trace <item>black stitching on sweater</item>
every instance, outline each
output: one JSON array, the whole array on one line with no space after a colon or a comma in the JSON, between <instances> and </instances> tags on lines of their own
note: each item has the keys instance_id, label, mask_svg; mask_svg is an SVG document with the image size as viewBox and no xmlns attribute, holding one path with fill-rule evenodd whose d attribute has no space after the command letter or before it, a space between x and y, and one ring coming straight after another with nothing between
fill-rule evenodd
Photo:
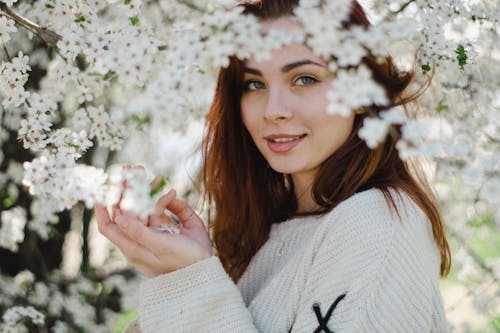
<instances>
[{"instance_id":1,"label":"black stitching on sweater","mask_svg":"<svg viewBox=\"0 0 500 333\"><path fill-rule=\"evenodd\" d=\"M335 333L329 329L327 325L328 321L339 302L348 294L346 292L338 297L337 298L332 304L324 317L322 316L320 308L320 304L316 302L313 305L313 309L315 313L319 323L319 325L314 331L314 333L322 333L320 332L329 333Z\"/></svg>"}]
</instances>

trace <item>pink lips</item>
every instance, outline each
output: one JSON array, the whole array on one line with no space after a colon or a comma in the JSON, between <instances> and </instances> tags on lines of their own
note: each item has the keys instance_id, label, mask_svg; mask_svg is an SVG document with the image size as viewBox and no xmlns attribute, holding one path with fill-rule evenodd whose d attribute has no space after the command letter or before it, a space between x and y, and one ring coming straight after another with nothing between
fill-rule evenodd
<instances>
[{"instance_id":1,"label":"pink lips","mask_svg":"<svg viewBox=\"0 0 500 333\"><path fill-rule=\"evenodd\" d=\"M267 140L267 144L270 150L277 153L282 153L290 151L292 149L300 143L305 136L306 135L299 135L301 136L293 135L271 135L264 138ZM284 142L275 142L271 140L276 138L294 138L296 139L290 141Z\"/></svg>"}]
</instances>

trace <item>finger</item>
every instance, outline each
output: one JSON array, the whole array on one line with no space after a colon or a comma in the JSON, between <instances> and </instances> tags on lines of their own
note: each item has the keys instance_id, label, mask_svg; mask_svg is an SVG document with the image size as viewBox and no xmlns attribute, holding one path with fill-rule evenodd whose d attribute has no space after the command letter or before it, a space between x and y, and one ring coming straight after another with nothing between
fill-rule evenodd
<instances>
[{"instance_id":1,"label":"finger","mask_svg":"<svg viewBox=\"0 0 500 333\"><path fill-rule=\"evenodd\" d=\"M198 228L202 226L205 227L202 219L198 215L192 207L184 200L175 197L168 203L167 207L171 212L178 216L181 221L183 226L188 229L191 228Z\"/></svg>"},{"instance_id":2,"label":"finger","mask_svg":"<svg viewBox=\"0 0 500 333\"><path fill-rule=\"evenodd\" d=\"M129 210L120 210L120 214L115 217L117 217L120 215L124 215L138 220L141 223L147 226L148 224L148 220L147 218L143 220L138 215L133 212ZM116 223L116 218L112 221L115 221Z\"/></svg>"},{"instance_id":3,"label":"finger","mask_svg":"<svg viewBox=\"0 0 500 333\"><path fill-rule=\"evenodd\" d=\"M153 179L153 180L150 185L150 189L152 190L156 185L160 183L163 177L164 176L158 175Z\"/></svg>"},{"instance_id":4,"label":"finger","mask_svg":"<svg viewBox=\"0 0 500 333\"><path fill-rule=\"evenodd\" d=\"M139 269L147 274L153 274L154 270L159 264L157 257L147 248L131 239L115 224L111 224L107 226L105 236L120 250L130 263L131 263Z\"/></svg>"},{"instance_id":5,"label":"finger","mask_svg":"<svg viewBox=\"0 0 500 333\"><path fill-rule=\"evenodd\" d=\"M96 203L94 207L94 214L97 220L98 226L99 227L105 227L113 222L110 220L109 214L105 206L102 205L98 203Z\"/></svg>"},{"instance_id":6,"label":"finger","mask_svg":"<svg viewBox=\"0 0 500 333\"><path fill-rule=\"evenodd\" d=\"M168 233L162 233L152 230L138 221L139 220L132 216L124 214L117 217L116 221L121 230L132 240L142 245L154 254L168 254L170 251L170 246L166 246L166 244L173 246L175 246L176 241L176 237Z\"/></svg>"},{"instance_id":7,"label":"finger","mask_svg":"<svg viewBox=\"0 0 500 333\"><path fill-rule=\"evenodd\" d=\"M168 193L159 198L155 206L155 214L164 214L165 210L171 201L175 198L176 194L176 193L175 189L171 189Z\"/></svg>"},{"instance_id":8,"label":"finger","mask_svg":"<svg viewBox=\"0 0 500 333\"><path fill-rule=\"evenodd\" d=\"M112 220L116 220L115 219L117 216L122 214L123 213L121 209L120 210L120 206L117 202L117 204L112 205Z\"/></svg>"},{"instance_id":9,"label":"finger","mask_svg":"<svg viewBox=\"0 0 500 333\"><path fill-rule=\"evenodd\" d=\"M144 166L140 165L124 164L123 163L122 168L125 170L140 169L145 170Z\"/></svg>"},{"instance_id":10,"label":"finger","mask_svg":"<svg viewBox=\"0 0 500 333\"><path fill-rule=\"evenodd\" d=\"M138 267L141 271L150 276L155 275L153 267L158 264L156 256L141 245L128 238L125 233L122 232L118 226L111 221L106 207L100 204L96 204L94 210L98 225L99 231L114 244L115 244L129 261Z\"/></svg>"},{"instance_id":11,"label":"finger","mask_svg":"<svg viewBox=\"0 0 500 333\"><path fill-rule=\"evenodd\" d=\"M157 227L162 226L160 225L167 224L176 225L176 223L172 221L172 219L166 215L164 214L153 214L148 217L148 226Z\"/></svg>"}]
</instances>

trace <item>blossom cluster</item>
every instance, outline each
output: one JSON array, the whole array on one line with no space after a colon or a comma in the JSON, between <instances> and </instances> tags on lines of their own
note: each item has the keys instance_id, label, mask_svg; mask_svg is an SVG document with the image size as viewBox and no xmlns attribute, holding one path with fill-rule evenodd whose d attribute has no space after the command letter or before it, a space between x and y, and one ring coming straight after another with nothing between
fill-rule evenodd
<instances>
[{"instance_id":1,"label":"blossom cluster","mask_svg":"<svg viewBox=\"0 0 500 333\"><path fill-rule=\"evenodd\" d=\"M117 310L128 310L137 305L134 300L126 297L116 300L112 299L118 295L125 295L127 286L131 287L140 282L136 279L129 279L118 273L103 277L91 278L81 276L77 279L70 279L64 276L59 272L54 272L48 281L38 281L30 271L25 270L12 277L0 276L0 290L3 296L0 300L0 306L7 308L2 317L3 321L0 325L0 332L25 332L32 331L34 326L41 328L47 325L48 317L55 322L50 330L54 332L66 332L76 329L91 332L111 332L114 323L117 319ZM95 302L98 299L109 302L110 307L105 307L99 310L95 309ZM98 310L104 316L105 320L98 323ZM23 306L17 305L13 300L22 300Z\"/></svg>"},{"instance_id":2,"label":"blossom cluster","mask_svg":"<svg viewBox=\"0 0 500 333\"><path fill-rule=\"evenodd\" d=\"M105 201L109 204L119 203L122 209L136 212L141 219L146 219L148 215L153 213L155 208L155 200L159 195L161 191L153 194L151 188L151 184L153 180L153 175L145 169L141 167L121 167L116 165L114 169L109 171L110 177L108 195Z\"/></svg>"},{"instance_id":3,"label":"blossom cluster","mask_svg":"<svg viewBox=\"0 0 500 333\"><path fill-rule=\"evenodd\" d=\"M216 68L228 66L231 55L244 60L250 56L262 61L270 56L271 50L290 43L304 43L320 56L330 60L330 69L336 73L328 95L329 104L327 112L348 116L352 111L367 105L385 105L389 101L382 87L373 80L372 73L361 61L366 57L386 57L390 47L398 41L414 39L422 44L424 66L434 61L445 67L447 60L455 61L449 44L442 44L445 18L460 19L479 10L459 4L430 5L424 0L416 2L421 22L405 17L381 22L368 27L356 26L345 29L344 24L350 11L350 0L323 3L317 0L301 1L294 14L305 29L291 33L275 30L261 33L258 22L253 16L241 16L241 8L214 4L199 5L197 13L189 16L176 5L160 4L160 12L175 11L183 14L169 17L172 22L167 28L156 26L157 34L151 24L157 19L141 1L127 1L111 6L101 2L91 3L62 0L48 6L37 2L30 7L20 3L19 10L44 25L50 26L62 36L57 44L58 57L51 61L46 77L42 83L44 94L31 94L23 89L29 69L28 57L22 54L8 62L2 63L1 74L7 78L3 102L6 107L22 107L25 111L18 133L25 147L39 155L33 161L24 164L26 171L23 184L30 187L30 193L44 198L54 210L33 214L38 221L37 215L49 217L83 199L89 208L96 199L104 197L106 176L95 168L78 165L76 161L90 148L95 137L101 146L119 150L128 135L160 121L173 130L185 130L187 122L202 117L210 100ZM434 144L422 145L428 133L426 124L408 119L402 129L403 136L397 146L402 158L408 158L421 154L433 157L442 155L444 147ZM388 133L391 123L380 117L366 120L360 135L370 147L376 146ZM70 120L68 130L54 129L52 123L58 119L57 103L67 105L65 112ZM125 89L129 94L103 102L103 94L109 88L111 95ZM81 173L96 186L82 186L79 181L72 181ZM83 68L77 65L79 55L85 61ZM484 20L488 18L484 11L478 17ZM419 27L423 40L416 37ZM108 110L104 103L114 105ZM114 25L104 25L110 19Z\"/></svg>"},{"instance_id":4,"label":"blossom cluster","mask_svg":"<svg viewBox=\"0 0 500 333\"><path fill-rule=\"evenodd\" d=\"M1 45L7 42L11 39L10 34L17 31L17 29L15 26L15 22L1 15L0 20L0 45Z\"/></svg>"},{"instance_id":5,"label":"blossom cluster","mask_svg":"<svg viewBox=\"0 0 500 333\"><path fill-rule=\"evenodd\" d=\"M21 52L19 52L18 56L13 58L11 62L2 62L0 65L0 95L3 97L2 104L4 108L13 107L17 107L24 103L29 94L23 87L28 79L28 73L31 69L28 63L28 57Z\"/></svg>"},{"instance_id":6,"label":"blossom cluster","mask_svg":"<svg viewBox=\"0 0 500 333\"><path fill-rule=\"evenodd\" d=\"M150 175L173 170L180 160L167 147L179 145L180 136L196 131L198 141L203 128L192 126L204 118L213 95L218 68L228 66L231 58L266 60L273 50L289 43L303 43L329 61L329 69L336 73L327 96L329 103L327 113L347 116L354 110L369 105L387 105L388 98L363 61L366 56L375 60L391 55L395 61L402 59L401 67L414 68L418 86L424 86L432 73L432 86L420 97L417 114L427 118L415 120L398 107L365 119L359 135L371 149L379 145L395 126L400 126L402 135L396 147L403 159L423 156L435 159L436 180L450 180L466 184L452 206L458 217L468 216L471 210L480 212L500 205L500 160L498 156L500 125L498 121L498 80L499 74L497 35L499 21L498 10L486 4L472 4L464 0L443 1L415 0L395 15L390 11L400 2L392 0L373 0L373 7L384 19L368 27L343 28L351 4L350 0L327 1L302 0L294 15L304 28L288 34L278 30L261 33L259 21L250 15L243 16L232 0L204 1L89 1L54 0L50 1L1 1L13 10L42 27L38 37L15 25L11 17L0 15L0 45L16 50L17 56L11 59L6 55L0 66L0 97L2 102L0 144L8 143L14 131L33 158L17 160L2 149L0 160L8 169L1 173L2 200L11 204L1 213L0 246L15 252L24 240L27 227L44 240L49 240L51 227L60 221L57 213L83 201L89 209L96 202L114 203L122 195L122 204L143 217L150 211L156 197L150 195ZM104 170L105 166L118 161L145 165L149 171ZM33 199L28 207L15 206L22 186L28 187ZM45 37L46 28L62 37L57 42ZM86 307L78 320L82 324L92 316ZM79 303L67 301L64 306L77 313ZM438 188L445 199L451 189L445 185ZM63 331L68 327L59 320L53 329ZM27 85L31 69L35 74L31 85ZM39 46L41 38L47 42L44 49ZM500 227L500 214L496 213L496 222Z\"/></svg>"},{"instance_id":7,"label":"blossom cluster","mask_svg":"<svg viewBox=\"0 0 500 333\"><path fill-rule=\"evenodd\" d=\"M20 306L14 306L6 311L3 316L4 326L1 331L13 332L19 329L18 325L24 318L28 318L34 325L39 325L44 323L44 315L31 306L26 307Z\"/></svg>"}]
</instances>

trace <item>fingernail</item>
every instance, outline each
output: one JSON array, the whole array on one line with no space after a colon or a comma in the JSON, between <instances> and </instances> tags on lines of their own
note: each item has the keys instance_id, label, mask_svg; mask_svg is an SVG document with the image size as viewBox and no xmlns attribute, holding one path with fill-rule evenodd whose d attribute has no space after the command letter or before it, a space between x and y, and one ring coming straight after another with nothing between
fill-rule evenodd
<instances>
[{"instance_id":1,"label":"fingernail","mask_svg":"<svg viewBox=\"0 0 500 333\"><path fill-rule=\"evenodd\" d=\"M127 227L128 223L128 219L126 219L126 218L122 216L117 216L115 220L119 225L123 227Z\"/></svg>"}]
</instances>

